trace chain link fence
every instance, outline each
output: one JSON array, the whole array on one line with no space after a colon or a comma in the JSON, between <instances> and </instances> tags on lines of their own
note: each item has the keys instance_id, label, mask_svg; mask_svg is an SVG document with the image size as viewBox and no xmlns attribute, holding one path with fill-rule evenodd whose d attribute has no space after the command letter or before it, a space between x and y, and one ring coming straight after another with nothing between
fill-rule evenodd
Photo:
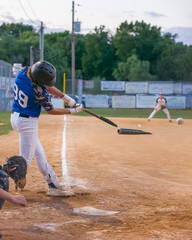
<instances>
[{"instance_id":1,"label":"chain link fence","mask_svg":"<svg viewBox=\"0 0 192 240\"><path fill-rule=\"evenodd\" d=\"M14 80L12 77L12 65L8 63L1 60L0 61L0 111L11 111L14 97Z\"/></svg>"}]
</instances>

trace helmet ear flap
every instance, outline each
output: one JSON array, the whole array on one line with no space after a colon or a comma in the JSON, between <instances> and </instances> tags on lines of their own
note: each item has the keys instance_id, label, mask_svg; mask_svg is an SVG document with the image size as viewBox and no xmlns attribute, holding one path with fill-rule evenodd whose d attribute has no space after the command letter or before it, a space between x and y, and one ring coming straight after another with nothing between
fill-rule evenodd
<instances>
[{"instance_id":1,"label":"helmet ear flap","mask_svg":"<svg viewBox=\"0 0 192 240\"><path fill-rule=\"evenodd\" d=\"M32 82L33 83L37 85L39 84L32 78L31 71L31 67L30 67L27 72L27 76L29 77Z\"/></svg>"}]
</instances>

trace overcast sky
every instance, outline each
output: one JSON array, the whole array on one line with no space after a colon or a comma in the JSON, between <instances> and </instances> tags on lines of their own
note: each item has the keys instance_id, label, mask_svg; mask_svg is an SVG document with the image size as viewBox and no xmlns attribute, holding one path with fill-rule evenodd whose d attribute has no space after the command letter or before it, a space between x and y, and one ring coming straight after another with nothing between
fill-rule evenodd
<instances>
[{"instance_id":1,"label":"overcast sky","mask_svg":"<svg viewBox=\"0 0 192 240\"><path fill-rule=\"evenodd\" d=\"M126 20L135 22L136 20L145 22L162 28L162 31L170 32L173 34L177 33L179 37L177 41L181 41L185 44L192 45L192 0L116 0L118 1L110 0L77 0L75 3L75 20L81 21L82 33L86 33L93 30L97 26L103 25L112 32L115 33L116 28L123 22ZM0 25L4 22L15 23L21 22L32 25L38 30L40 25L40 21L43 21L46 27L45 32L71 30L72 20L72 0L1 0L0 11Z\"/></svg>"}]
</instances>

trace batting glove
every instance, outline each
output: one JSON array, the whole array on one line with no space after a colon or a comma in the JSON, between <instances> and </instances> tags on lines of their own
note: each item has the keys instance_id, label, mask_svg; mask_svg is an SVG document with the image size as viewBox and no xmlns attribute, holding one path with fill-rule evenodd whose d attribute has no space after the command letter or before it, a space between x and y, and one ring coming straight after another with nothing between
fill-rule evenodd
<instances>
[{"instance_id":1,"label":"batting glove","mask_svg":"<svg viewBox=\"0 0 192 240\"><path fill-rule=\"evenodd\" d=\"M83 108L82 104L78 104L78 106L77 104L75 108L71 108L69 109L71 114L74 114L79 112L82 111L82 106Z\"/></svg>"},{"instance_id":2,"label":"batting glove","mask_svg":"<svg viewBox=\"0 0 192 240\"><path fill-rule=\"evenodd\" d=\"M76 106L76 104L75 100L67 95L63 95L65 96L61 98L66 102L68 106L72 108Z\"/></svg>"}]
</instances>

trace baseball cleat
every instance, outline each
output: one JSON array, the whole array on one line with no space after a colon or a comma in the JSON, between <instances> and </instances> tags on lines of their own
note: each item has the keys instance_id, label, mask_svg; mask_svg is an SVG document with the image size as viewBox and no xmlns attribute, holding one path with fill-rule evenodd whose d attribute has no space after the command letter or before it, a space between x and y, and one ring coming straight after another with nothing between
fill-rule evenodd
<instances>
[{"instance_id":1,"label":"baseball cleat","mask_svg":"<svg viewBox=\"0 0 192 240\"><path fill-rule=\"evenodd\" d=\"M47 195L49 196L64 197L70 197L75 196L75 193L73 192L69 189L67 189L62 186L55 188L49 187Z\"/></svg>"},{"instance_id":2,"label":"baseball cleat","mask_svg":"<svg viewBox=\"0 0 192 240\"><path fill-rule=\"evenodd\" d=\"M169 120L169 122L172 122L172 120Z\"/></svg>"}]
</instances>

